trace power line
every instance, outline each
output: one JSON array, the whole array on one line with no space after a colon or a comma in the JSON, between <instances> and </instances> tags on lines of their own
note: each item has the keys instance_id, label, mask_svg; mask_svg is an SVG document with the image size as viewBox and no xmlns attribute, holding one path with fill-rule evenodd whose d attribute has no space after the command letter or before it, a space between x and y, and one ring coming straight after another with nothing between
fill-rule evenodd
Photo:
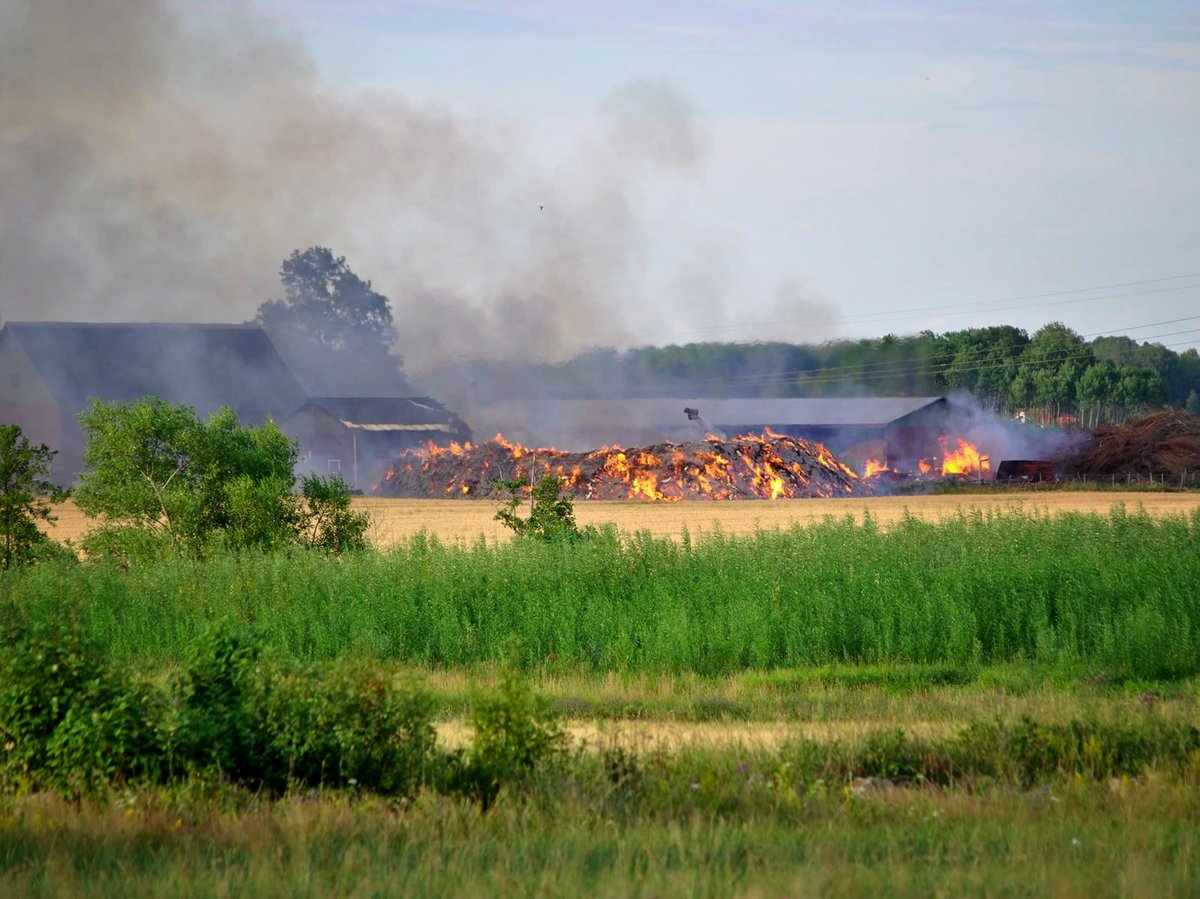
<instances>
[{"instance_id":1,"label":"power line","mask_svg":"<svg viewBox=\"0 0 1200 899\"><path fill-rule=\"evenodd\" d=\"M796 369L770 373L727 377L719 377L691 379L694 383L714 382L737 383L747 380L754 381L764 378L779 379L795 376L828 373L835 374L839 377L868 373L867 370L874 369L871 374L886 372L893 369L900 371L908 370L913 364L913 360L892 360L892 361L860 363L852 366L824 366L808 369ZM1200 320L1200 315L1180 318L1081 335L1081 339L1095 338L1105 336L1123 336L1120 332ZM985 348L989 354L1023 349L1029 343L1014 343ZM932 367L940 360L953 360L958 352L950 351L935 355L923 361L921 365ZM1196 329L1139 338L1145 342L1161 336L1172 336Z\"/></svg>"},{"instance_id":2,"label":"power line","mask_svg":"<svg viewBox=\"0 0 1200 899\"><path fill-rule=\"evenodd\" d=\"M908 319L912 313L945 309L955 310L940 313L944 317L978 314L979 310L962 308L962 306L989 305L988 311L999 312L1030 308L1040 308L1081 302L1131 298L1165 293L1200 289L1200 283L1180 286L1106 295L1097 297L1079 297L1047 303L1008 305L995 305L1006 301L1002 300L983 304L975 303L937 307L924 307L902 310L890 310L873 313L866 313L840 318L837 323L829 320L779 320L693 327L673 330L672 334L702 333L751 330L757 328L791 325L824 326L847 322L858 323L872 323Z\"/></svg>"},{"instance_id":3,"label":"power line","mask_svg":"<svg viewBox=\"0 0 1200 899\"><path fill-rule=\"evenodd\" d=\"M906 361L887 364L895 368L888 370L866 371L857 372L831 367L809 370L815 376L805 379L805 385L832 383L848 379L860 382L905 377L926 377L936 375L950 369L948 364ZM1016 357L999 360L980 360L980 364L953 368L956 375L1008 367L1020 369L1028 366L1059 364L1077 359L1084 359L1094 354L1090 346L1058 355L1026 360ZM767 386L779 383L794 376L797 372L784 372L732 378L691 379L692 383L718 382L740 387ZM1146 339L1200 332L1198 328L1153 335ZM1125 355L1141 348L1136 346L1117 350L1118 354ZM1180 341L1161 345L1167 347L1189 344L1193 341Z\"/></svg>"}]
</instances>

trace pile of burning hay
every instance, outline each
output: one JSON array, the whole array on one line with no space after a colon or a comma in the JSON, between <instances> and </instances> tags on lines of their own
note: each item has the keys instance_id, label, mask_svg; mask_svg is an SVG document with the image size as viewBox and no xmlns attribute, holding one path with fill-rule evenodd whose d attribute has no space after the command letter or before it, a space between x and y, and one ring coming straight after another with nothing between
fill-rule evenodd
<instances>
[{"instance_id":1,"label":"pile of burning hay","mask_svg":"<svg viewBox=\"0 0 1200 899\"><path fill-rule=\"evenodd\" d=\"M572 453L551 449L530 449L505 441L501 435L482 445L431 446L406 452L396 462L378 491L384 495L409 498L439 498L452 497L504 499L508 493L495 480L539 480L548 474L561 478L566 494L581 499L644 499L659 500L830 497L872 493L871 488L820 444L769 432L726 439L710 436L701 442L666 443L640 448L609 447L585 453Z\"/></svg>"},{"instance_id":2,"label":"pile of burning hay","mask_svg":"<svg viewBox=\"0 0 1200 899\"><path fill-rule=\"evenodd\" d=\"M1096 429L1090 442L1081 450L1065 462L1064 469L1068 475L1104 475L1163 476L1171 480L1179 480L1187 473L1200 470L1200 419L1179 410L1167 410L1152 414L1122 425L1103 426Z\"/></svg>"}]
</instances>

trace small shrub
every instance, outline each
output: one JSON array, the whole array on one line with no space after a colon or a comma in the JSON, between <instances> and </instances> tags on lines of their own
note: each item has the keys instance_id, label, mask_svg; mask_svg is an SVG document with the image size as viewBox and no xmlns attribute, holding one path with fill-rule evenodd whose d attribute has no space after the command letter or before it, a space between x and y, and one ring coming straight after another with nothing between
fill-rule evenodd
<instances>
[{"instance_id":1,"label":"small shrub","mask_svg":"<svg viewBox=\"0 0 1200 899\"><path fill-rule=\"evenodd\" d=\"M496 480L496 485L509 491L511 497L495 517L519 536L529 536L546 540L573 539L594 534L596 530L591 527L581 530L575 521L573 502L570 497L562 496L563 482L560 478L547 474L532 488L530 513L528 518L523 518L516 514L521 502L516 493L529 484L528 480L523 478L511 481Z\"/></svg>"},{"instance_id":2,"label":"small shrub","mask_svg":"<svg viewBox=\"0 0 1200 899\"><path fill-rule=\"evenodd\" d=\"M370 668L355 665L323 672L313 669L277 678L265 710L275 756L290 783L309 786L354 787L392 795L410 795L429 779L436 761L436 732L433 725L431 697L410 684L399 690Z\"/></svg>"},{"instance_id":3,"label":"small shrub","mask_svg":"<svg viewBox=\"0 0 1200 899\"><path fill-rule=\"evenodd\" d=\"M336 554L367 548L366 533L370 525L368 516L352 511L349 485L338 474L327 478L311 475L303 478L301 493L303 507L297 527L298 539L301 544Z\"/></svg>"},{"instance_id":4,"label":"small shrub","mask_svg":"<svg viewBox=\"0 0 1200 899\"><path fill-rule=\"evenodd\" d=\"M467 718L475 734L469 753L453 761L449 787L466 794L488 808L503 785L525 783L541 764L565 748L567 735L559 728L548 702L531 691L527 683L513 670L504 673L497 691L477 697Z\"/></svg>"},{"instance_id":5,"label":"small shrub","mask_svg":"<svg viewBox=\"0 0 1200 899\"><path fill-rule=\"evenodd\" d=\"M39 529L38 521L53 522L49 502L61 502L67 495L47 480L55 451L44 445L32 446L18 425L0 425L0 570L42 560L54 545Z\"/></svg>"},{"instance_id":6,"label":"small shrub","mask_svg":"<svg viewBox=\"0 0 1200 899\"><path fill-rule=\"evenodd\" d=\"M3 749L2 768L7 782L19 778L79 793L106 783L159 777L166 759L166 738L161 725L165 718L161 693L109 664L100 646L86 634L82 613L65 603L33 620L13 602L0 606L0 643L4 650L0 663L0 745Z\"/></svg>"},{"instance_id":7,"label":"small shrub","mask_svg":"<svg viewBox=\"0 0 1200 899\"><path fill-rule=\"evenodd\" d=\"M88 531L81 540L81 547L88 561L114 565L127 571L136 566L170 559L174 551L169 537L163 533L139 527L109 524L99 526Z\"/></svg>"},{"instance_id":8,"label":"small shrub","mask_svg":"<svg viewBox=\"0 0 1200 899\"><path fill-rule=\"evenodd\" d=\"M226 627L217 627L208 631L191 645L182 670L172 684L180 715L178 749L181 758L188 767L214 770L232 780L249 784L280 783L283 776L271 751L271 741L264 712L269 698L270 684L259 665L260 647L255 639Z\"/></svg>"}]
</instances>

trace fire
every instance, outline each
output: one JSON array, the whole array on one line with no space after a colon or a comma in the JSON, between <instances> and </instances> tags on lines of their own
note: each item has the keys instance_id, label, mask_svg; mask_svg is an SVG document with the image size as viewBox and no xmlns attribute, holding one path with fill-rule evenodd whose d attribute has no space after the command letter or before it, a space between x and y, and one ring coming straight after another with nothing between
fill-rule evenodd
<instances>
[{"instance_id":1,"label":"fire","mask_svg":"<svg viewBox=\"0 0 1200 899\"><path fill-rule=\"evenodd\" d=\"M895 470L890 468L884 462L873 459L867 459L865 463L865 469L862 478L867 479L877 477L884 473L890 473Z\"/></svg>"},{"instance_id":2,"label":"fire","mask_svg":"<svg viewBox=\"0 0 1200 899\"><path fill-rule=\"evenodd\" d=\"M990 459L986 456L981 456L978 447L961 438L957 439L958 448L954 450L949 449L947 437L943 435L939 440L943 451L942 468L942 476L959 474L974 477L981 477L983 473L990 471Z\"/></svg>"},{"instance_id":3,"label":"fire","mask_svg":"<svg viewBox=\"0 0 1200 899\"><path fill-rule=\"evenodd\" d=\"M407 451L393 465L381 489L394 495L501 498L504 494L495 481L525 480L532 483L549 474L561 478L565 490L580 498L673 501L687 499L784 498L854 494L859 477L821 444L767 432L761 435L749 434L729 440L712 436L704 441L680 444L667 443L641 448L604 447L587 453L569 453L551 448L533 449L508 441L501 435L480 446L452 444Z\"/></svg>"}]
</instances>

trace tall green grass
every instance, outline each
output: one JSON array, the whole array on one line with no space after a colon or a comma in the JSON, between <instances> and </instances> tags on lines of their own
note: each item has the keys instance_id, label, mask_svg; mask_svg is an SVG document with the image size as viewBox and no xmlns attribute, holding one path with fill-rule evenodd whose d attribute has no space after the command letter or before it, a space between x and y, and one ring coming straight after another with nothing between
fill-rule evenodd
<instances>
[{"instance_id":1,"label":"tall green grass","mask_svg":"<svg viewBox=\"0 0 1200 899\"><path fill-rule=\"evenodd\" d=\"M87 611L88 627L116 656L146 666L173 665L187 644L216 619L244 623L263 633L269 649L286 658L317 660L356 655L436 667L514 661L527 669L716 673L831 664L938 663L959 666L1025 661L1102 670L1111 676L1172 677L1200 672L1200 514L1161 521L1116 506L1107 516L1074 514L1052 517L1017 511L967 514L939 524L909 518L887 530L848 519L743 537L716 535L678 542L606 531L595 539L562 543L523 540L504 544L445 545L421 535L384 554L366 553L338 559L301 551L154 564L128 571L96 565L45 564L2 575L0 588L32 609L69 600Z\"/></svg>"}]
</instances>

